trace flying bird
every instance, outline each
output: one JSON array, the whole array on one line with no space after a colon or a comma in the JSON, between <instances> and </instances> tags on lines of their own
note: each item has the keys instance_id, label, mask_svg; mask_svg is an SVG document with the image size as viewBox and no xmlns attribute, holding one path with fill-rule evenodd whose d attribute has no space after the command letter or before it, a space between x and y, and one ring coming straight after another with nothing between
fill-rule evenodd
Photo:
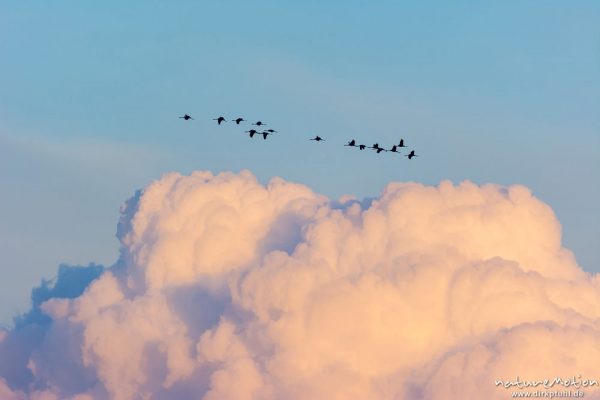
<instances>
[{"instance_id":1,"label":"flying bird","mask_svg":"<svg viewBox=\"0 0 600 400\"><path fill-rule=\"evenodd\" d=\"M218 121L216 122L220 125L222 122L226 122L226 119L223 117L221 116L217 118L212 119L216 121Z\"/></svg>"},{"instance_id":2,"label":"flying bird","mask_svg":"<svg viewBox=\"0 0 600 400\"><path fill-rule=\"evenodd\" d=\"M404 155L409 158L409 160L413 158L414 157L418 157L418 155L416 155L414 150L412 150L408 155Z\"/></svg>"},{"instance_id":3,"label":"flying bird","mask_svg":"<svg viewBox=\"0 0 600 400\"><path fill-rule=\"evenodd\" d=\"M181 119L187 120L185 121L192 119L193 121L193 119L190 115L186 114L183 116L178 117Z\"/></svg>"},{"instance_id":4,"label":"flying bird","mask_svg":"<svg viewBox=\"0 0 600 400\"><path fill-rule=\"evenodd\" d=\"M383 148L379 147L378 143L375 143L372 147L368 147L375 150L376 150L377 154L381 153L383 151L388 151Z\"/></svg>"},{"instance_id":5,"label":"flying bird","mask_svg":"<svg viewBox=\"0 0 600 400\"><path fill-rule=\"evenodd\" d=\"M271 129L269 129L265 131L268 131L266 132L273 133L277 133L278 131Z\"/></svg>"},{"instance_id":6,"label":"flying bird","mask_svg":"<svg viewBox=\"0 0 600 400\"><path fill-rule=\"evenodd\" d=\"M358 146L359 148L359 150L364 150L366 147L366 145L362 144Z\"/></svg>"},{"instance_id":7,"label":"flying bird","mask_svg":"<svg viewBox=\"0 0 600 400\"><path fill-rule=\"evenodd\" d=\"M343 146L356 147L356 143L354 139L350 141L346 144Z\"/></svg>"},{"instance_id":8,"label":"flying bird","mask_svg":"<svg viewBox=\"0 0 600 400\"><path fill-rule=\"evenodd\" d=\"M234 120L238 126L240 123L240 122L244 121L246 121L242 118L240 117Z\"/></svg>"},{"instance_id":9,"label":"flying bird","mask_svg":"<svg viewBox=\"0 0 600 400\"><path fill-rule=\"evenodd\" d=\"M263 135L263 139L266 140L268 135L272 134L272 132L266 131L262 131L264 132L259 133Z\"/></svg>"},{"instance_id":10,"label":"flying bird","mask_svg":"<svg viewBox=\"0 0 600 400\"><path fill-rule=\"evenodd\" d=\"M322 140L324 141L326 139L324 139L320 136L316 136L313 138L308 140L313 140L319 142Z\"/></svg>"},{"instance_id":11,"label":"flying bird","mask_svg":"<svg viewBox=\"0 0 600 400\"><path fill-rule=\"evenodd\" d=\"M397 149L398 146L394 145L395 146L391 146L393 147L389 150L388 151L395 153L400 153Z\"/></svg>"},{"instance_id":12,"label":"flying bird","mask_svg":"<svg viewBox=\"0 0 600 400\"><path fill-rule=\"evenodd\" d=\"M377 154L381 153L383 151L388 151L383 148L379 147L378 143L375 143L372 147L368 147L375 150L376 150Z\"/></svg>"},{"instance_id":13,"label":"flying bird","mask_svg":"<svg viewBox=\"0 0 600 400\"><path fill-rule=\"evenodd\" d=\"M403 147L408 147L404 145L404 141L402 138L399 143L398 147L402 148Z\"/></svg>"},{"instance_id":14,"label":"flying bird","mask_svg":"<svg viewBox=\"0 0 600 400\"><path fill-rule=\"evenodd\" d=\"M265 125L266 127L266 124L260 121L255 122L257 123L251 124L257 126L261 126Z\"/></svg>"},{"instance_id":15,"label":"flying bird","mask_svg":"<svg viewBox=\"0 0 600 400\"><path fill-rule=\"evenodd\" d=\"M259 133L256 130L252 129L244 132L249 133L250 138L251 138L257 133Z\"/></svg>"}]
</instances>

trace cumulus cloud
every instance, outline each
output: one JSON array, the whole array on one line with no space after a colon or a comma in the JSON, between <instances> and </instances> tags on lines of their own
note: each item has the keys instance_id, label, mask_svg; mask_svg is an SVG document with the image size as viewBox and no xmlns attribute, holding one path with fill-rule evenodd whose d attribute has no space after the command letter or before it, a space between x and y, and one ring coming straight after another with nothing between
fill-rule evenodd
<instances>
[{"instance_id":1,"label":"cumulus cloud","mask_svg":"<svg viewBox=\"0 0 600 400\"><path fill-rule=\"evenodd\" d=\"M581 270L571 252L561 246L561 228L551 209L521 186L476 185L466 181L457 186L446 181L435 187L412 183L390 183L379 197L361 202L348 196L334 202L304 186L275 178L263 187L248 170L238 174L197 172L188 177L170 173L138 193L123 206L117 232L122 247L118 261L108 269L92 265L75 270L63 267L54 286L46 282L34 294L34 308L9 331L0 332L0 399L421 399L510 398L510 391L494 381L536 380L577 377L600 380L600 279ZM587 398L600 397L600 388L596 384L583 389Z\"/></svg>"}]
</instances>

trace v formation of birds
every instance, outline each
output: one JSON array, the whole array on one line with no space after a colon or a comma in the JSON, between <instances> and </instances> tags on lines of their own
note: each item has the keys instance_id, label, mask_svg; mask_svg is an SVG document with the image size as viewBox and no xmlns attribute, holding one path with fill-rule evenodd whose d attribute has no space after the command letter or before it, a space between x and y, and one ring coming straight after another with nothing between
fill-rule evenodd
<instances>
[{"instance_id":1,"label":"v formation of birds","mask_svg":"<svg viewBox=\"0 0 600 400\"><path fill-rule=\"evenodd\" d=\"M372 149L378 154L382 152L388 152L400 154L400 148L408 148L404 143L404 139L400 139L399 143L388 149L381 147L378 143L374 143L371 147L364 144L357 144L356 140L353 139L343 146L350 147L355 147L362 151L367 148ZM251 125L256 127L261 130L252 129L245 131L252 138L256 135L261 135L265 141L268 136L279 131L271 129L262 129L263 126L267 126L267 124L261 121L257 121ZM402 154L410 160L411 159L418 156L413 149L407 154ZM220 116L212 119L219 125L227 121L224 117ZM247 121L243 118L239 117L230 121L235 123L237 125ZM186 121L195 119L190 116L191 115L185 114L182 116L178 117ZM318 142L325 141L321 136L316 136L310 140Z\"/></svg>"}]
</instances>

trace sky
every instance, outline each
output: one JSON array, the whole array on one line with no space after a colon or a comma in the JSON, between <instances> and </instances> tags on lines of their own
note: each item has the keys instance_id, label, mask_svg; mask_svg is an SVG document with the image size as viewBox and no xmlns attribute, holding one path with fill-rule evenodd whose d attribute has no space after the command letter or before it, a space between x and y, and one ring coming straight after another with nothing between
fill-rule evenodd
<instances>
[{"instance_id":1,"label":"sky","mask_svg":"<svg viewBox=\"0 0 600 400\"><path fill-rule=\"evenodd\" d=\"M115 235L121 205L136 192L168 172L251 170L263 184L275 176L308 185L317 192L334 199L346 194L374 198L390 181L412 181L435 185L442 181L524 185L551 207L562 226L563 244L574 252L578 264L586 271L600 272L600 93L600 4L590 1L465 2L268 1L176 2L141 1L123 2L21 2L0 0L0 269L0 322L10 324L13 316L28 309L30 292L43 278L55 277L58 265L114 264L120 245ZM217 126L212 119L220 115L264 121L279 132L267 141L247 138L241 127ZM390 146L402 138L420 155L411 161L393 154L362 153L341 146L350 139ZM317 134L327 139L320 144L307 139ZM195 117L193 121L178 120L185 112Z\"/></svg>"}]
</instances>

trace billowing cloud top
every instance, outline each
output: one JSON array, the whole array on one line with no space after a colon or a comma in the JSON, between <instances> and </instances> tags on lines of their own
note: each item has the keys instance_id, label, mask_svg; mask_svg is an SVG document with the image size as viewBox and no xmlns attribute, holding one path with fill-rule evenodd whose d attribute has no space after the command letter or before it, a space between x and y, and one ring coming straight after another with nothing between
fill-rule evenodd
<instances>
[{"instance_id":1,"label":"billowing cloud top","mask_svg":"<svg viewBox=\"0 0 600 400\"><path fill-rule=\"evenodd\" d=\"M333 202L303 186L276 178L264 187L247 170L238 174L197 172L188 177L169 173L126 202L118 228L122 254L113 267L62 268L53 289L45 285L31 312L18 320L14 329L0 332L0 399L394 399L423 399L510 398L515 382L572 378L579 383L600 378L600 279L580 270L571 252L561 246L561 228L550 208L532 196L527 187L442 183L435 188L413 183L389 183L379 198L361 202L348 196ZM582 389L588 398L600 395L600 388L592 382ZM70 295L62 295L59 285L68 286Z\"/></svg>"}]
</instances>

